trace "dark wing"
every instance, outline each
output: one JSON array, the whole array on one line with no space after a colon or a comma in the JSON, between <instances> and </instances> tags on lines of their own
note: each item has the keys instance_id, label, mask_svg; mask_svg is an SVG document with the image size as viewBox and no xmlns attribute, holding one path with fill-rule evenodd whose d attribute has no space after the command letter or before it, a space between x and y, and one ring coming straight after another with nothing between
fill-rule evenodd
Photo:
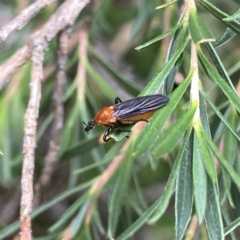
<instances>
[{"instance_id":1,"label":"dark wing","mask_svg":"<svg viewBox=\"0 0 240 240\"><path fill-rule=\"evenodd\" d=\"M170 99L166 96L161 94L154 94L156 95L152 95L139 97L125 101L115 105L114 107L116 116L119 120L123 119L127 119L129 117L137 116L160 108L167 104L168 100Z\"/></svg>"}]
</instances>

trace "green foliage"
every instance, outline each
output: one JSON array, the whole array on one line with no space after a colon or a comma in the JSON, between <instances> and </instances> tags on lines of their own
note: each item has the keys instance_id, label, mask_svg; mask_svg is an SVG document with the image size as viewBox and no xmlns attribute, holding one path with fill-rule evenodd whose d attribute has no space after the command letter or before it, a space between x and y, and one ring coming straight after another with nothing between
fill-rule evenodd
<instances>
[{"instance_id":1,"label":"green foliage","mask_svg":"<svg viewBox=\"0 0 240 240\"><path fill-rule=\"evenodd\" d=\"M239 44L234 37L240 34L240 11L228 2L221 5L216 1L196 0L196 7L191 0L186 0L185 5L180 1L174 1L161 5L159 1L141 0L138 6L125 2L104 0L91 11L92 22L86 27L89 34L89 46L85 49L89 54L83 59L76 45L68 55L67 80L63 99L64 103L65 115L55 172L49 184L49 188L42 204L34 209L32 214L33 226L41 226L41 215L52 220L43 224L40 235L33 239L59 239L67 232L72 239L137 239L140 230L150 235L149 239L170 239L175 228L175 239L192 239L188 231L191 222L196 216L199 223L194 232L194 239L204 239L204 228L210 240L223 240L227 235L234 240L239 233L240 217L239 190L240 186L239 117L240 111L239 86ZM0 183L3 194L17 191L22 165L22 146L24 115L29 97L30 64L26 64L0 93ZM91 120L102 107L113 105L113 100L117 95L123 100L139 96L151 95L161 91L169 97L168 104L156 112L139 134L133 125L122 127L133 131L130 133L113 131L109 134L114 140L103 145L101 140L105 128L97 126L87 136L82 123ZM51 97L54 86L54 77L51 73L44 81L38 124L35 155L36 181L44 165L44 160L53 122L53 111ZM19 222L17 218L10 224L2 225L0 231L0 239L4 239L19 230ZM55 64L56 42L50 45L48 57L44 60L47 67ZM47 210L63 203L64 212L60 216ZM170 229L164 238L155 233L162 230L162 220ZM78 32L87 17L82 13L75 26ZM1 63L8 59L10 51L0 56ZM80 78L79 69L80 63L85 72L85 77ZM37 18L32 21L37 25L48 20ZM226 13L223 8L229 4L233 13ZM147 68L150 72L143 77L142 64ZM218 20L217 26L212 16ZM18 46L17 40L12 50ZM178 16L180 9L185 10ZM131 72L127 66L132 66ZM53 191L59 188L61 192Z\"/></svg>"}]
</instances>

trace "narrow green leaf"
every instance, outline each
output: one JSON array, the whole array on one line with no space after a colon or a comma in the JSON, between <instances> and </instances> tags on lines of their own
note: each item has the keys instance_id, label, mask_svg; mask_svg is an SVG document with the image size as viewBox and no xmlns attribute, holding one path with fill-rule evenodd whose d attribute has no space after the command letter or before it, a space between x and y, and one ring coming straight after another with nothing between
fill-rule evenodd
<instances>
[{"instance_id":1,"label":"narrow green leaf","mask_svg":"<svg viewBox=\"0 0 240 240\"><path fill-rule=\"evenodd\" d=\"M203 128L200 128L201 132L202 135L204 139L207 143L208 145L212 150L212 151L216 157L217 157L221 164L228 173L232 179L236 184L239 188L240 186L240 178L238 174L236 173L234 169L227 161L219 151L215 145L206 133Z\"/></svg>"},{"instance_id":2,"label":"narrow green leaf","mask_svg":"<svg viewBox=\"0 0 240 240\"><path fill-rule=\"evenodd\" d=\"M62 160L68 158L73 157L88 151L95 147L99 145L98 138L99 140L99 135L94 135L90 137L92 138L86 139L85 139L67 149L65 150L67 151L62 152L58 159Z\"/></svg>"},{"instance_id":3,"label":"narrow green leaf","mask_svg":"<svg viewBox=\"0 0 240 240\"><path fill-rule=\"evenodd\" d=\"M232 30L229 28L227 28L225 32L224 32L222 36L217 39L214 45L216 47L218 47L226 43L232 39L232 38L236 36L236 33Z\"/></svg>"},{"instance_id":4,"label":"narrow green leaf","mask_svg":"<svg viewBox=\"0 0 240 240\"><path fill-rule=\"evenodd\" d=\"M0 230L0 239L4 239L14 233L19 229L20 225L19 221L16 221L10 224L6 227Z\"/></svg>"},{"instance_id":5,"label":"narrow green leaf","mask_svg":"<svg viewBox=\"0 0 240 240\"><path fill-rule=\"evenodd\" d=\"M202 127L200 122L199 124L195 124L194 129L195 127L195 131L203 157L203 162L206 170L209 176L213 183L216 183L217 181L217 175L215 166L213 160L213 158L209 151L208 147L207 147L201 134L201 131Z\"/></svg>"},{"instance_id":6,"label":"narrow green leaf","mask_svg":"<svg viewBox=\"0 0 240 240\"><path fill-rule=\"evenodd\" d=\"M139 218L131 225L122 233L119 236L114 239L116 240L122 240L129 239L130 235L131 236L140 228L147 222L149 218L159 205L160 204L160 200L158 200L153 204L142 214L140 218Z\"/></svg>"},{"instance_id":7,"label":"narrow green leaf","mask_svg":"<svg viewBox=\"0 0 240 240\"><path fill-rule=\"evenodd\" d=\"M240 68L240 61L237 62L237 63L230 67L230 69L228 71L229 76L230 76L236 73Z\"/></svg>"},{"instance_id":8,"label":"narrow green leaf","mask_svg":"<svg viewBox=\"0 0 240 240\"><path fill-rule=\"evenodd\" d=\"M140 203L142 208L146 209L147 208L147 204L145 199L144 198L142 191L142 189L140 185L139 180L136 173L134 171L133 173L133 180L136 191L137 198L139 202Z\"/></svg>"},{"instance_id":9,"label":"narrow green leaf","mask_svg":"<svg viewBox=\"0 0 240 240\"><path fill-rule=\"evenodd\" d=\"M201 93L205 99L206 99L209 104L213 109L217 115L229 130L235 137L238 141L240 141L240 137L238 133L236 131L225 118L214 104L207 95L204 91L204 90L200 89Z\"/></svg>"},{"instance_id":10,"label":"narrow green leaf","mask_svg":"<svg viewBox=\"0 0 240 240\"><path fill-rule=\"evenodd\" d=\"M198 103L194 101L190 109L173 124L166 130L163 133L160 138L160 141L153 146L152 150L150 150L153 156L158 157L159 157L165 154L171 150L176 144L182 135L187 129L191 122L197 107Z\"/></svg>"},{"instance_id":11,"label":"narrow green leaf","mask_svg":"<svg viewBox=\"0 0 240 240\"><path fill-rule=\"evenodd\" d=\"M114 89L108 84L94 68L87 62L86 61L85 65L87 72L92 78L101 90L111 101L116 97Z\"/></svg>"},{"instance_id":12,"label":"narrow green leaf","mask_svg":"<svg viewBox=\"0 0 240 240\"><path fill-rule=\"evenodd\" d=\"M59 231L79 209L81 206L86 200L88 196L89 195L85 194L78 199L69 207L68 208L64 213L59 220L54 223L48 230L50 232L52 232Z\"/></svg>"},{"instance_id":13,"label":"narrow green leaf","mask_svg":"<svg viewBox=\"0 0 240 240\"><path fill-rule=\"evenodd\" d=\"M98 204L96 204L94 205L93 218L93 224L94 222L93 226L96 225L96 227L98 230L102 235L106 235L106 232L102 222L102 219L100 217L100 211L98 207ZM93 239L95 240L95 238Z\"/></svg>"},{"instance_id":14,"label":"narrow green leaf","mask_svg":"<svg viewBox=\"0 0 240 240\"><path fill-rule=\"evenodd\" d=\"M60 234L59 232L53 234L49 234L46 236L37 237L35 238L34 236L33 240L47 240L58 239Z\"/></svg>"},{"instance_id":15,"label":"narrow green leaf","mask_svg":"<svg viewBox=\"0 0 240 240\"><path fill-rule=\"evenodd\" d=\"M190 13L189 26L191 37L194 42L194 43L199 44L206 42L211 42L215 41L215 39L209 28L207 28L201 18L197 15L196 11L193 11L193 9Z\"/></svg>"},{"instance_id":16,"label":"narrow green leaf","mask_svg":"<svg viewBox=\"0 0 240 240\"><path fill-rule=\"evenodd\" d=\"M140 218L139 218L114 240L123 240L127 239L131 236L148 221L151 215L158 209L151 221L154 222L163 214L165 210L168 205L170 198L174 190L175 178L176 180L177 173L179 169L183 155L187 143L191 132L191 128L184 138L182 147L178 154L178 155L175 161L169 177L168 180L166 187L165 186L164 192L160 199L159 199L149 208L142 214Z\"/></svg>"},{"instance_id":17,"label":"narrow green leaf","mask_svg":"<svg viewBox=\"0 0 240 240\"><path fill-rule=\"evenodd\" d=\"M200 107L200 117L202 125L205 130L210 137L211 137L209 122L208 117L206 106L205 100L204 99L202 95L200 93L199 109Z\"/></svg>"},{"instance_id":18,"label":"narrow green leaf","mask_svg":"<svg viewBox=\"0 0 240 240\"><path fill-rule=\"evenodd\" d=\"M177 2L177 0L174 0L174 1L166 3L167 4L163 4L157 7L156 8L156 9L160 9L165 8Z\"/></svg>"},{"instance_id":19,"label":"narrow green leaf","mask_svg":"<svg viewBox=\"0 0 240 240\"><path fill-rule=\"evenodd\" d=\"M240 34L240 23L235 20L230 22L225 21L222 19L229 17L229 15L224 12L223 12L219 9L209 2L205 0L198 0L199 3L206 9L211 13L219 20L223 23L228 27L238 34Z\"/></svg>"},{"instance_id":20,"label":"narrow green leaf","mask_svg":"<svg viewBox=\"0 0 240 240\"><path fill-rule=\"evenodd\" d=\"M121 165L116 184L115 184L113 192L110 201L109 209L108 226L108 235L109 239L113 239L115 237L115 233L118 219L119 219L120 210L123 203L123 198L127 196L126 195L128 191L128 187L131 174L131 168L133 161L131 154L132 150L132 146L129 146L123 163Z\"/></svg>"},{"instance_id":21,"label":"narrow green leaf","mask_svg":"<svg viewBox=\"0 0 240 240\"><path fill-rule=\"evenodd\" d=\"M139 203L140 202L138 202L134 199L132 198L128 198L127 200L128 202L130 207L136 212L137 216L141 216L144 212Z\"/></svg>"},{"instance_id":22,"label":"narrow green leaf","mask_svg":"<svg viewBox=\"0 0 240 240\"><path fill-rule=\"evenodd\" d=\"M240 225L240 217L235 220L224 229L224 235L226 236L227 235L235 229Z\"/></svg>"},{"instance_id":23,"label":"narrow green leaf","mask_svg":"<svg viewBox=\"0 0 240 240\"><path fill-rule=\"evenodd\" d=\"M235 166L234 165L236 159L237 147L237 143L236 139L232 133L227 129L225 129L225 132L223 138L223 155L231 166ZM231 180L229 176L225 171L223 168L222 171L223 181L226 192L228 199L230 205L234 208L234 204L232 199L230 190L231 188ZM235 128L237 124L236 117L237 119L236 112L233 108L232 110L229 119L231 124L232 124Z\"/></svg>"},{"instance_id":24,"label":"narrow green leaf","mask_svg":"<svg viewBox=\"0 0 240 240\"><path fill-rule=\"evenodd\" d=\"M53 113L50 113L45 119L39 127L37 132L36 139L38 143L39 140L42 136L46 130L49 126L50 124L53 120Z\"/></svg>"},{"instance_id":25,"label":"narrow green leaf","mask_svg":"<svg viewBox=\"0 0 240 240\"><path fill-rule=\"evenodd\" d=\"M150 120L149 124L145 126L145 127L138 138L136 142L135 147L133 153L134 156L138 156L142 153L146 151L151 146L158 135L165 122L171 114L182 97L188 86L191 80L193 72L192 68L187 77L183 82L170 96L170 100L166 106L162 109L161 110L156 112L152 118Z\"/></svg>"},{"instance_id":26,"label":"narrow green leaf","mask_svg":"<svg viewBox=\"0 0 240 240\"><path fill-rule=\"evenodd\" d=\"M207 185L207 206L205 216L206 225L208 232L209 240L224 240L223 226L220 208L217 191L212 181L208 178Z\"/></svg>"},{"instance_id":27,"label":"narrow green leaf","mask_svg":"<svg viewBox=\"0 0 240 240\"><path fill-rule=\"evenodd\" d=\"M207 70L207 73L214 82L221 88L224 93L229 99L237 110L239 113L240 111L240 100L236 93L234 91L233 92L231 88L224 80L215 69L207 59L199 48L198 49L198 54L203 64Z\"/></svg>"},{"instance_id":28,"label":"narrow green leaf","mask_svg":"<svg viewBox=\"0 0 240 240\"><path fill-rule=\"evenodd\" d=\"M192 170L193 148L193 132L192 132L187 145L185 149L183 157L176 181L175 207L175 216L176 222L175 226L176 238L177 240L181 240L183 237L191 217L193 201L193 195L192 174Z\"/></svg>"},{"instance_id":29,"label":"narrow green leaf","mask_svg":"<svg viewBox=\"0 0 240 240\"><path fill-rule=\"evenodd\" d=\"M236 92L235 88L232 83L231 79L230 79L226 70L225 69L225 68L218 55L211 43L206 43L205 45L210 55L213 60L218 71L222 77L227 82L234 92Z\"/></svg>"},{"instance_id":30,"label":"narrow green leaf","mask_svg":"<svg viewBox=\"0 0 240 240\"><path fill-rule=\"evenodd\" d=\"M186 38L189 33L188 27L186 25L182 25L184 26L180 28L175 31L170 43L167 54L166 58L166 62L167 62L173 57L175 53L184 42ZM168 95L171 93L175 80L175 75L176 75L179 64L182 62L182 58L183 54L182 54L179 59L171 70L166 79L164 82L163 91L164 94ZM179 20L180 23L181 21L184 16L183 14Z\"/></svg>"},{"instance_id":31,"label":"narrow green leaf","mask_svg":"<svg viewBox=\"0 0 240 240\"><path fill-rule=\"evenodd\" d=\"M149 222L151 224L156 222L164 213L169 203L171 195L174 190L174 186L175 180L181 164L185 151L189 141L190 135L192 131L192 128L189 128L184 137L182 146L181 147L179 151L170 174L169 179L168 177L168 182L164 190L164 192L162 196L161 197L161 203L158 207L158 208L154 214L151 218Z\"/></svg>"},{"instance_id":32,"label":"narrow green leaf","mask_svg":"<svg viewBox=\"0 0 240 240\"><path fill-rule=\"evenodd\" d=\"M164 81L168 75L175 64L176 63L186 47L189 41L189 38L187 37L184 42L179 48L173 56L165 65L161 71L161 72L158 73L157 76L152 79L143 90L140 94L140 96L150 95L153 94L157 93L160 89Z\"/></svg>"},{"instance_id":33,"label":"narrow green leaf","mask_svg":"<svg viewBox=\"0 0 240 240\"><path fill-rule=\"evenodd\" d=\"M225 21L229 21L238 20L236 19L240 18L240 9L238 9L235 13L228 17L223 19Z\"/></svg>"},{"instance_id":34,"label":"narrow green leaf","mask_svg":"<svg viewBox=\"0 0 240 240\"><path fill-rule=\"evenodd\" d=\"M122 145L121 141L120 143L115 143L108 151L104 156L103 159L97 162L95 162L79 169L74 170L73 173L74 174L80 174L87 171L103 165L107 163L113 159L116 155L116 151L117 153Z\"/></svg>"},{"instance_id":35,"label":"narrow green leaf","mask_svg":"<svg viewBox=\"0 0 240 240\"><path fill-rule=\"evenodd\" d=\"M221 211L224 221L225 225L228 226L229 224L229 227L232 223L232 219L231 221L232 216L230 215L232 215L230 211L229 210L228 206L224 205L226 206L223 205L221 209ZM231 236L231 240L238 240L234 231L230 231L232 232L229 232ZM227 226L224 230L224 235L226 236L226 232L225 231L228 227Z\"/></svg>"},{"instance_id":36,"label":"narrow green leaf","mask_svg":"<svg viewBox=\"0 0 240 240\"><path fill-rule=\"evenodd\" d=\"M74 219L73 220L71 226L71 235L70 233L71 238L70 239L74 238L80 229L82 225L89 203L89 200L86 200L85 202Z\"/></svg>"},{"instance_id":37,"label":"narrow green leaf","mask_svg":"<svg viewBox=\"0 0 240 240\"><path fill-rule=\"evenodd\" d=\"M127 91L131 94L135 96L139 94L140 90L140 87L135 84L124 77L122 75L120 71L111 64L108 62L96 52L90 44L88 44L88 48L89 50L94 56L102 65L104 67L119 81L117 83L121 86Z\"/></svg>"},{"instance_id":38,"label":"narrow green leaf","mask_svg":"<svg viewBox=\"0 0 240 240\"><path fill-rule=\"evenodd\" d=\"M162 39L174 32L178 29L183 25L183 22L181 22L179 23L172 28L160 35L141 45L135 48L136 50L140 50L144 48L149 46L154 43L161 40Z\"/></svg>"},{"instance_id":39,"label":"narrow green leaf","mask_svg":"<svg viewBox=\"0 0 240 240\"><path fill-rule=\"evenodd\" d=\"M197 137L195 132L194 134L193 157L193 181L194 197L195 207L198 218L200 224L202 223L205 215L207 196L207 178L206 173L203 162L203 153L202 155L200 144Z\"/></svg>"}]
</instances>

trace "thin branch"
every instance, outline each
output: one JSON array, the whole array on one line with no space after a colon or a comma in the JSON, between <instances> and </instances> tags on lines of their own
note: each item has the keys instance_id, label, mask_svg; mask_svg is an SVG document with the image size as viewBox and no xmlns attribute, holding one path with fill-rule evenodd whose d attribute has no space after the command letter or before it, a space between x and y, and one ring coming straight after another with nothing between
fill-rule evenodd
<instances>
[{"instance_id":1,"label":"thin branch","mask_svg":"<svg viewBox=\"0 0 240 240\"><path fill-rule=\"evenodd\" d=\"M9 34L17 30L19 30L27 24L29 20L35 16L41 9L57 1L58 0L39 0L29 6L22 11L16 18L9 22L9 24L8 24L1 29L0 30L0 42L5 41Z\"/></svg>"},{"instance_id":2,"label":"thin branch","mask_svg":"<svg viewBox=\"0 0 240 240\"><path fill-rule=\"evenodd\" d=\"M25 64L30 60L31 56L31 48L27 45L25 45L16 51L12 57L7 60L4 64L0 65L0 91L4 86L12 77L16 72L18 70Z\"/></svg>"},{"instance_id":3,"label":"thin branch","mask_svg":"<svg viewBox=\"0 0 240 240\"><path fill-rule=\"evenodd\" d=\"M59 152L60 138L61 132L63 125L64 112L63 105L63 92L66 80L65 71L67 59L68 45L68 34L66 30L59 34L58 42L57 63L56 83L54 95L54 107L55 105L54 114L54 119L52 129L52 136L49 144L49 148L47 154L45 158L45 164L43 170L39 179L35 186L35 190L34 207L38 206L42 202L43 194L44 189L48 183L53 173L57 158L58 150Z\"/></svg>"},{"instance_id":4,"label":"thin branch","mask_svg":"<svg viewBox=\"0 0 240 240\"><path fill-rule=\"evenodd\" d=\"M43 69L42 62L43 64L44 51L45 47L41 38L37 38L34 42L32 57L32 65L30 89L30 97L27 110L25 116L24 128L23 151L23 160L22 175L21 184L22 194L21 198L20 221L20 240L28 240L32 239L31 226L32 201L33 199L33 185L34 163L34 152L36 145L35 141L36 137L37 120L41 95L41 81L43 74Z\"/></svg>"},{"instance_id":5,"label":"thin branch","mask_svg":"<svg viewBox=\"0 0 240 240\"><path fill-rule=\"evenodd\" d=\"M60 6L54 15L49 19L47 23L30 37L30 44L26 44L15 53L10 59L0 66L0 91L2 88L16 72L21 67L28 61L30 60L31 54L32 43L36 37L41 35L47 42L51 41L60 31L65 29L68 26L73 24L80 12L86 5L90 0L67 0Z\"/></svg>"}]
</instances>

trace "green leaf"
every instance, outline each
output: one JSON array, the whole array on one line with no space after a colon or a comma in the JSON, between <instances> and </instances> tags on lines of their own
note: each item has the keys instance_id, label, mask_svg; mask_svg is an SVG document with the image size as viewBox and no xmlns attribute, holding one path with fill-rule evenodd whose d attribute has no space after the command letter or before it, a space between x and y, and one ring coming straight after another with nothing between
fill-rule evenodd
<instances>
[{"instance_id":1,"label":"green leaf","mask_svg":"<svg viewBox=\"0 0 240 240\"><path fill-rule=\"evenodd\" d=\"M236 36L236 33L232 30L229 28L227 28L225 32L224 32L222 36L217 39L214 45L216 47L218 47L226 43L232 39L232 38Z\"/></svg>"},{"instance_id":2,"label":"green leaf","mask_svg":"<svg viewBox=\"0 0 240 240\"><path fill-rule=\"evenodd\" d=\"M58 221L48 229L49 232L52 232L59 231L69 220L78 210L83 203L87 200L87 197L89 197L86 193L79 198L69 207L68 208L61 217Z\"/></svg>"},{"instance_id":3,"label":"green leaf","mask_svg":"<svg viewBox=\"0 0 240 240\"><path fill-rule=\"evenodd\" d=\"M204 99L202 95L200 93L200 100L199 104L200 110L200 117L202 125L205 130L210 137L211 137L209 122L208 117L206 106L205 100Z\"/></svg>"},{"instance_id":4,"label":"green leaf","mask_svg":"<svg viewBox=\"0 0 240 240\"><path fill-rule=\"evenodd\" d=\"M158 200L153 204L142 214L140 218L139 218L131 225L122 233L117 237L116 236L115 240L122 240L129 239L129 237L133 234L147 222L149 218L159 205L160 203L160 201Z\"/></svg>"},{"instance_id":5,"label":"green leaf","mask_svg":"<svg viewBox=\"0 0 240 240\"><path fill-rule=\"evenodd\" d=\"M176 222L175 226L176 238L177 240L181 240L183 237L191 217L192 207L193 201L193 197L192 174L192 170L193 148L193 132L192 132L187 145L185 149L183 157L176 181L175 207L175 216Z\"/></svg>"},{"instance_id":6,"label":"green leaf","mask_svg":"<svg viewBox=\"0 0 240 240\"><path fill-rule=\"evenodd\" d=\"M145 127L138 138L136 142L135 147L133 152L133 156L138 156L147 150L151 146L158 135L165 122L171 114L182 97L188 86L191 80L193 72L192 68L187 77L179 87L170 95L170 99L168 103L164 108L159 111L158 110L150 120L149 124L145 126Z\"/></svg>"},{"instance_id":7,"label":"green leaf","mask_svg":"<svg viewBox=\"0 0 240 240\"><path fill-rule=\"evenodd\" d=\"M225 118L214 104L207 95L204 91L204 90L200 89L201 93L205 99L206 99L209 104L213 109L217 115L229 130L235 137L238 141L240 141L240 137L236 130L235 130Z\"/></svg>"},{"instance_id":8,"label":"green leaf","mask_svg":"<svg viewBox=\"0 0 240 240\"><path fill-rule=\"evenodd\" d=\"M216 157L217 157L221 164L228 173L232 179L236 184L239 188L240 186L240 178L238 174L234 171L234 169L227 161L219 151L215 145L206 133L203 128L200 127L200 130L202 135L204 139L207 143L210 148L212 149L212 151Z\"/></svg>"},{"instance_id":9,"label":"green leaf","mask_svg":"<svg viewBox=\"0 0 240 240\"><path fill-rule=\"evenodd\" d=\"M102 220L100 216L100 212L101 213L98 207L98 204L96 204L94 205L93 218L93 226L97 225L96 226L96 227L98 230L102 235L106 235L106 232L102 222Z\"/></svg>"},{"instance_id":10,"label":"green leaf","mask_svg":"<svg viewBox=\"0 0 240 240\"><path fill-rule=\"evenodd\" d=\"M113 159L116 155L116 151L117 153L122 145L121 141L120 143L115 143L108 151L104 156L103 159L99 161L92 164L90 164L84 167L82 167L73 171L73 174L80 174L89 170L93 169L97 167L99 167L107 163Z\"/></svg>"},{"instance_id":11,"label":"green leaf","mask_svg":"<svg viewBox=\"0 0 240 240\"><path fill-rule=\"evenodd\" d=\"M89 64L90 63L86 61L85 65L87 72L92 78L101 90L111 101L116 97L115 92L115 91L103 78L92 66L93 65Z\"/></svg>"},{"instance_id":12,"label":"green leaf","mask_svg":"<svg viewBox=\"0 0 240 240\"><path fill-rule=\"evenodd\" d=\"M240 217L235 220L229 225L224 229L224 235L226 236L227 235L235 229L240 225Z\"/></svg>"},{"instance_id":13,"label":"green leaf","mask_svg":"<svg viewBox=\"0 0 240 240\"><path fill-rule=\"evenodd\" d=\"M208 178L207 185L207 206L205 216L206 225L208 232L209 240L224 240L223 227L222 219L221 214L217 191L215 186L212 181Z\"/></svg>"},{"instance_id":14,"label":"green leaf","mask_svg":"<svg viewBox=\"0 0 240 240\"><path fill-rule=\"evenodd\" d=\"M240 24L235 20L231 22L224 21L223 19L229 17L225 12L223 12L219 9L209 2L205 0L198 0L199 3L206 9L211 13L219 20L223 23L228 27L238 34L240 34Z\"/></svg>"},{"instance_id":15,"label":"green leaf","mask_svg":"<svg viewBox=\"0 0 240 240\"><path fill-rule=\"evenodd\" d=\"M227 129L225 129L225 132L223 138L223 155L231 166L235 166L234 165L236 159L237 147L237 143L236 139L232 133ZM229 176L223 168L222 170L223 181L228 200L230 205L234 208L234 204L232 199L230 190L231 188L231 180ZM230 121L233 126L236 127L237 123L236 119L237 117L236 112L234 109L230 109L232 110L230 116Z\"/></svg>"},{"instance_id":16,"label":"green leaf","mask_svg":"<svg viewBox=\"0 0 240 240\"><path fill-rule=\"evenodd\" d=\"M232 91L236 92L235 87L233 85L231 80L228 75L227 71L226 71L224 66L217 53L211 43L206 43L205 45L210 55L213 60L216 67L219 73L222 77L229 85L232 89Z\"/></svg>"},{"instance_id":17,"label":"green leaf","mask_svg":"<svg viewBox=\"0 0 240 240\"><path fill-rule=\"evenodd\" d=\"M194 197L195 207L198 218L200 224L202 223L205 215L207 196L207 178L206 173L203 162L203 156L198 138L196 137L196 133L194 133L193 157L193 181Z\"/></svg>"},{"instance_id":18,"label":"green leaf","mask_svg":"<svg viewBox=\"0 0 240 240\"><path fill-rule=\"evenodd\" d=\"M110 201L109 209L108 226L108 235L109 239L113 239L115 236L116 227L117 225L122 204L123 204L123 198L127 196L125 195L129 192L128 191L129 182L131 174L131 167L133 163L133 160L131 156L132 148L132 146L129 146L123 162L120 167L120 168L116 184L115 184L113 192Z\"/></svg>"},{"instance_id":19,"label":"green leaf","mask_svg":"<svg viewBox=\"0 0 240 240\"><path fill-rule=\"evenodd\" d=\"M53 120L53 113L50 113L45 119L42 123L38 128L38 129L37 133L36 138L37 143L43 135L46 130L52 122Z\"/></svg>"},{"instance_id":20,"label":"green leaf","mask_svg":"<svg viewBox=\"0 0 240 240\"><path fill-rule=\"evenodd\" d=\"M206 58L200 49L199 47L198 49L198 54L202 62L205 67L205 70L207 70L207 73L214 82L221 88L224 93L229 99L237 110L239 113L240 111L240 100L236 93L232 90L232 89L224 80L215 69L211 64Z\"/></svg>"},{"instance_id":21,"label":"green leaf","mask_svg":"<svg viewBox=\"0 0 240 240\"><path fill-rule=\"evenodd\" d=\"M123 240L127 239L131 236L148 221L151 215L155 212L155 214L151 220L150 219L150 223L156 221L164 212L169 203L170 198L174 190L174 185L177 174L178 171L182 160L183 154L191 132L191 128L186 135L183 141L183 145L180 151L179 152L172 169L166 186L164 190L164 192L160 199L158 200L149 208L142 214L140 218L139 218L122 233L114 240Z\"/></svg>"},{"instance_id":22,"label":"green leaf","mask_svg":"<svg viewBox=\"0 0 240 240\"><path fill-rule=\"evenodd\" d=\"M224 208L222 205L221 212L224 220L225 226L226 226L230 225L229 226L232 224L231 215L230 217L231 213L229 210L228 206L225 205ZM231 231L230 233L232 240L237 240L238 238L237 239L236 235L234 231ZM226 233L225 231L228 227L227 227L224 229L224 234L226 237Z\"/></svg>"},{"instance_id":23,"label":"green leaf","mask_svg":"<svg viewBox=\"0 0 240 240\"><path fill-rule=\"evenodd\" d=\"M229 21L238 20L240 17L240 9L238 9L235 13L228 17L223 19L223 20L228 22Z\"/></svg>"},{"instance_id":24,"label":"green leaf","mask_svg":"<svg viewBox=\"0 0 240 240\"><path fill-rule=\"evenodd\" d=\"M157 9L162 9L167 7L177 2L177 0L174 0L174 1L166 3L166 4L159 5L159 6L155 8Z\"/></svg>"},{"instance_id":25,"label":"green leaf","mask_svg":"<svg viewBox=\"0 0 240 240\"><path fill-rule=\"evenodd\" d=\"M74 145L70 147L60 154L59 159L61 160L72 157L76 156L83 153L83 152L87 152L96 146L100 145L99 144L98 139L99 139L99 135L94 135L90 137L92 138L86 139L85 139Z\"/></svg>"},{"instance_id":26,"label":"green leaf","mask_svg":"<svg viewBox=\"0 0 240 240\"><path fill-rule=\"evenodd\" d=\"M169 177L168 180L167 184L164 190L164 192L160 199L161 203L158 207L158 208L154 214L151 218L149 222L150 224L154 223L162 216L166 209L169 203L171 195L174 190L174 185L177 174L181 165L182 160L185 152L185 150L188 145L190 135L192 131L192 128L189 128L183 139L183 143L179 151L175 161Z\"/></svg>"},{"instance_id":27,"label":"green leaf","mask_svg":"<svg viewBox=\"0 0 240 240\"><path fill-rule=\"evenodd\" d=\"M48 234L47 236L35 237L37 238L33 237L33 240L47 240L58 239L59 237L59 232L52 234Z\"/></svg>"},{"instance_id":28,"label":"green leaf","mask_svg":"<svg viewBox=\"0 0 240 240\"><path fill-rule=\"evenodd\" d=\"M141 45L135 48L136 50L140 50L144 48L149 46L154 43L161 40L172 33L179 29L183 24L183 22L181 22L179 23L172 28L160 35Z\"/></svg>"},{"instance_id":29,"label":"green leaf","mask_svg":"<svg viewBox=\"0 0 240 240\"><path fill-rule=\"evenodd\" d=\"M195 131L199 145L200 146L203 157L203 162L206 170L209 176L213 183L216 183L217 181L217 175L215 166L213 160L213 158L210 152L209 151L208 147L207 147L201 134L201 130L202 128L201 123L199 123L194 125Z\"/></svg>"},{"instance_id":30,"label":"green leaf","mask_svg":"<svg viewBox=\"0 0 240 240\"><path fill-rule=\"evenodd\" d=\"M165 154L171 150L176 144L182 135L187 129L191 123L193 117L197 107L198 103L194 101L190 109L180 118L166 130L163 133L160 138L160 139L159 143L154 144L154 145L151 151L150 149L152 155L156 157L159 157Z\"/></svg>"},{"instance_id":31,"label":"green leaf","mask_svg":"<svg viewBox=\"0 0 240 240\"><path fill-rule=\"evenodd\" d=\"M143 90L140 94L139 96L142 96L149 95L157 93L160 89L164 81L179 58L188 44L189 39L188 36L185 40L185 42L183 43L172 57L165 65L161 71L161 72L158 73L157 76L152 79Z\"/></svg>"},{"instance_id":32,"label":"green leaf","mask_svg":"<svg viewBox=\"0 0 240 240\"><path fill-rule=\"evenodd\" d=\"M196 12L192 10L190 13L189 26L191 36L194 43L199 44L206 42L211 42L215 41L215 39L209 28L207 28L202 20L197 14Z\"/></svg>"},{"instance_id":33,"label":"green leaf","mask_svg":"<svg viewBox=\"0 0 240 240\"><path fill-rule=\"evenodd\" d=\"M185 24L184 26L178 29L177 30L174 34L171 40L170 45L167 52L166 61L167 62L173 57L175 53L184 42L188 34L189 33L188 28ZM182 60L182 58L183 54L182 54L179 59L171 70L166 79L164 82L163 91L164 94L168 95L171 93L175 80L175 76L177 72L178 66ZM182 19L184 15L183 14L179 20L180 21L182 21Z\"/></svg>"},{"instance_id":34,"label":"green leaf","mask_svg":"<svg viewBox=\"0 0 240 240\"><path fill-rule=\"evenodd\" d=\"M230 76L236 73L240 68L240 61L239 61L231 67L230 68L228 71L229 76Z\"/></svg>"},{"instance_id":35,"label":"green leaf","mask_svg":"<svg viewBox=\"0 0 240 240\"><path fill-rule=\"evenodd\" d=\"M140 87L135 84L122 76L121 72L111 64L108 62L96 52L90 44L88 44L88 48L89 50L94 56L102 65L104 67L108 70L108 72L112 74L116 79L118 84L131 94L135 96L139 94L140 90Z\"/></svg>"},{"instance_id":36,"label":"green leaf","mask_svg":"<svg viewBox=\"0 0 240 240\"><path fill-rule=\"evenodd\" d=\"M85 202L74 219L73 220L71 224L71 232L70 237L71 235L70 239L72 239L75 235L76 237L76 235L80 229L83 223L84 218L90 202L90 200L86 200Z\"/></svg>"}]
</instances>

